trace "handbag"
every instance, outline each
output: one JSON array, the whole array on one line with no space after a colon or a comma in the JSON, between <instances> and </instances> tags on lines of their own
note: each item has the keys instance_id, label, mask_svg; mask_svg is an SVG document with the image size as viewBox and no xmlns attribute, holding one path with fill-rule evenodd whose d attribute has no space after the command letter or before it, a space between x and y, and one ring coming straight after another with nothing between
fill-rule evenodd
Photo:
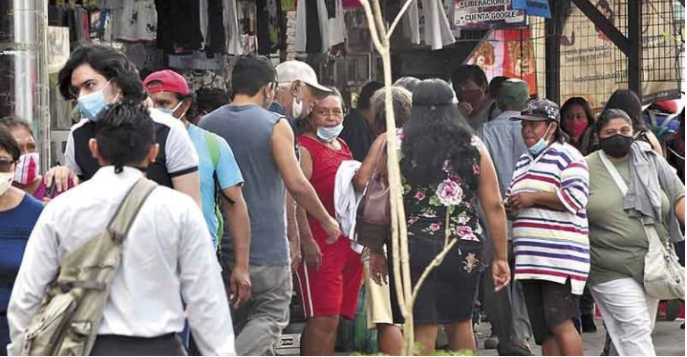
<instances>
[{"instance_id":1,"label":"handbag","mask_svg":"<svg viewBox=\"0 0 687 357\"><path fill-rule=\"evenodd\" d=\"M391 224L390 193L389 185L385 175L378 171L378 165L382 156L386 151L386 141L384 141L383 148L378 154L375 163L375 169L371 178L367 184L357 210L356 218L355 241L359 244L372 250L377 251L381 250L391 234L390 228Z\"/></svg>"},{"instance_id":2,"label":"handbag","mask_svg":"<svg viewBox=\"0 0 687 357\"><path fill-rule=\"evenodd\" d=\"M661 240L654 225L643 225L648 239L649 248L645 257L645 262L643 283L645 292L652 297L660 300L685 299L685 269L680 265L673 246L666 239L666 244ZM602 161L623 194L627 194L628 188L625 182L620 175L615 167L603 151L598 151Z\"/></svg>"}]
</instances>

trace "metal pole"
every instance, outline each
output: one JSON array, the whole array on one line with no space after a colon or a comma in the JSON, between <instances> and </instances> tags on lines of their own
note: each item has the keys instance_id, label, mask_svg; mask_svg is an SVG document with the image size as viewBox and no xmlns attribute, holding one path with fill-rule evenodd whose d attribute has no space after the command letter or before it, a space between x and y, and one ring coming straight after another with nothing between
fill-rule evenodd
<instances>
[{"instance_id":1,"label":"metal pole","mask_svg":"<svg viewBox=\"0 0 687 357\"><path fill-rule=\"evenodd\" d=\"M642 26L641 5L641 1L627 1L628 23L628 40L629 44L628 63L628 87L633 91L642 99L642 88L641 84L642 80Z\"/></svg>"},{"instance_id":2,"label":"metal pole","mask_svg":"<svg viewBox=\"0 0 687 357\"><path fill-rule=\"evenodd\" d=\"M560 97L560 33L562 21L559 15L555 13L552 13L552 18L545 21L545 34L546 32L545 47L546 65L545 69L546 83L546 98L559 104L561 98Z\"/></svg>"},{"instance_id":3,"label":"metal pole","mask_svg":"<svg viewBox=\"0 0 687 357\"><path fill-rule=\"evenodd\" d=\"M2 112L27 121L32 125L41 157L41 163L44 168L48 168L50 156L50 130L47 54L47 0L9 0L5 5L8 9L7 23L11 25L3 28L11 29L11 33L5 34L1 37L7 41L0 43L0 60L7 65L8 76L1 79L9 81L9 86L4 88L7 92L1 94L9 99L3 105Z\"/></svg>"}]
</instances>

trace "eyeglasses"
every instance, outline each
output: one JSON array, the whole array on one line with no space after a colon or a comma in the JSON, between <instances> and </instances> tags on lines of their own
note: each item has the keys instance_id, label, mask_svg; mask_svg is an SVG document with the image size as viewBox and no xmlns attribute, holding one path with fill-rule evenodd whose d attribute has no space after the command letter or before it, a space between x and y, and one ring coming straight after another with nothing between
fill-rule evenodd
<instances>
[{"instance_id":1,"label":"eyeglasses","mask_svg":"<svg viewBox=\"0 0 687 357\"><path fill-rule=\"evenodd\" d=\"M5 173L7 173L11 171L12 167L13 163L14 165L16 161L9 160L5 159L0 159L0 172Z\"/></svg>"}]
</instances>

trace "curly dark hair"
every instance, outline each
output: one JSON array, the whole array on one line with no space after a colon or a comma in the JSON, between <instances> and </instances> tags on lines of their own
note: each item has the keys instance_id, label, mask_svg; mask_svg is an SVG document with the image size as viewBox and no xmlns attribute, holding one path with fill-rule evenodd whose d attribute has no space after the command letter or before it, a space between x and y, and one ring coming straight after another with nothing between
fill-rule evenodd
<instances>
[{"instance_id":1,"label":"curly dark hair","mask_svg":"<svg viewBox=\"0 0 687 357\"><path fill-rule=\"evenodd\" d=\"M97 72L108 80L112 80L122 90L122 94L125 100L136 101L143 101L147 96L135 65L121 52L111 47L100 45L91 44L81 46L71 53L70 57L62 69L58 72L58 81L60 93L66 100L77 99L77 93L75 93L71 84L72 73L83 64L88 64Z\"/></svg>"},{"instance_id":2,"label":"curly dark hair","mask_svg":"<svg viewBox=\"0 0 687 357\"><path fill-rule=\"evenodd\" d=\"M428 185L438 183L444 179L446 174L443 170L445 162L449 160L452 173L459 175L470 184L474 185L477 179L473 172L473 159L476 155L479 163L479 151L472 143L473 132L459 113L453 101L454 95L452 88L448 83L440 79L427 79L418 84L413 93L413 103L410 119L404 127L404 138L402 144L403 158L401 162L401 172L410 184L419 185Z\"/></svg>"}]
</instances>

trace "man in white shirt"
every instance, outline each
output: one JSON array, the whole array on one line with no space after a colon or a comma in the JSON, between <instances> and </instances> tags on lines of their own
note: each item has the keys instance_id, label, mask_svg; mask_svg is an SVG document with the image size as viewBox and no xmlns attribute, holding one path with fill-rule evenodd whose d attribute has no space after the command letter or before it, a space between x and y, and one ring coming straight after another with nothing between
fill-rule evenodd
<instances>
[{"instance_id":1,"label":"man in white shirt","mask_svg":"<svg viewBox=\"0 0 687 357\"><path fill-rule=\"evenodd\" d=\"M199 349L205 355L235 355L233 327L226 295L211 240L202 213L191 197L160 185L153 192L140 209L123 244L123 254L121 264L113 280L96 341L91 355L185 355L178 335L184 328L185 315L182 300L186 305L187 318ZM10 354L19 352L24 332L39 309L44 292L57 275L65 256L99 233L103 232L130 188L139 180L158 155L159 146L155 142L155 123L142 105L129 102L115 104L108 108L96 124L95 137L89 141L90 151L102 166L91 179L54 199L39 219L27 245L23 261L15 283L7 314L12 342L8 347Z\"/></svg>"},{"instance_id":2,"label":"man in white shirt","mask_svg":"<svg viewBox=\"0 0 687 357\"><path fill-rule=\"evenodd\" d=\"M89 151L89 142L95 135L95 127L101 112L110 104L124 101L143 102L148 96L141 82L136 68L123 53L111 47L89 43L78 48L71 53L69 59L58 74L58 84L61 95L67 100L75 100L82 119L72 127L66 143L64 166L57 166L48 171L45 176L46 183L49 187L54 181L58 192L68 189L70 181L75 185L90 179L101 168ZM195 148L183 124L171 116L151 107L150 115L155 123L156 141L160 147L158 156L146 173L147 177L159 184L190 195L201 206L199 169L199 160Z\"/></svg>"}]
</instances>

